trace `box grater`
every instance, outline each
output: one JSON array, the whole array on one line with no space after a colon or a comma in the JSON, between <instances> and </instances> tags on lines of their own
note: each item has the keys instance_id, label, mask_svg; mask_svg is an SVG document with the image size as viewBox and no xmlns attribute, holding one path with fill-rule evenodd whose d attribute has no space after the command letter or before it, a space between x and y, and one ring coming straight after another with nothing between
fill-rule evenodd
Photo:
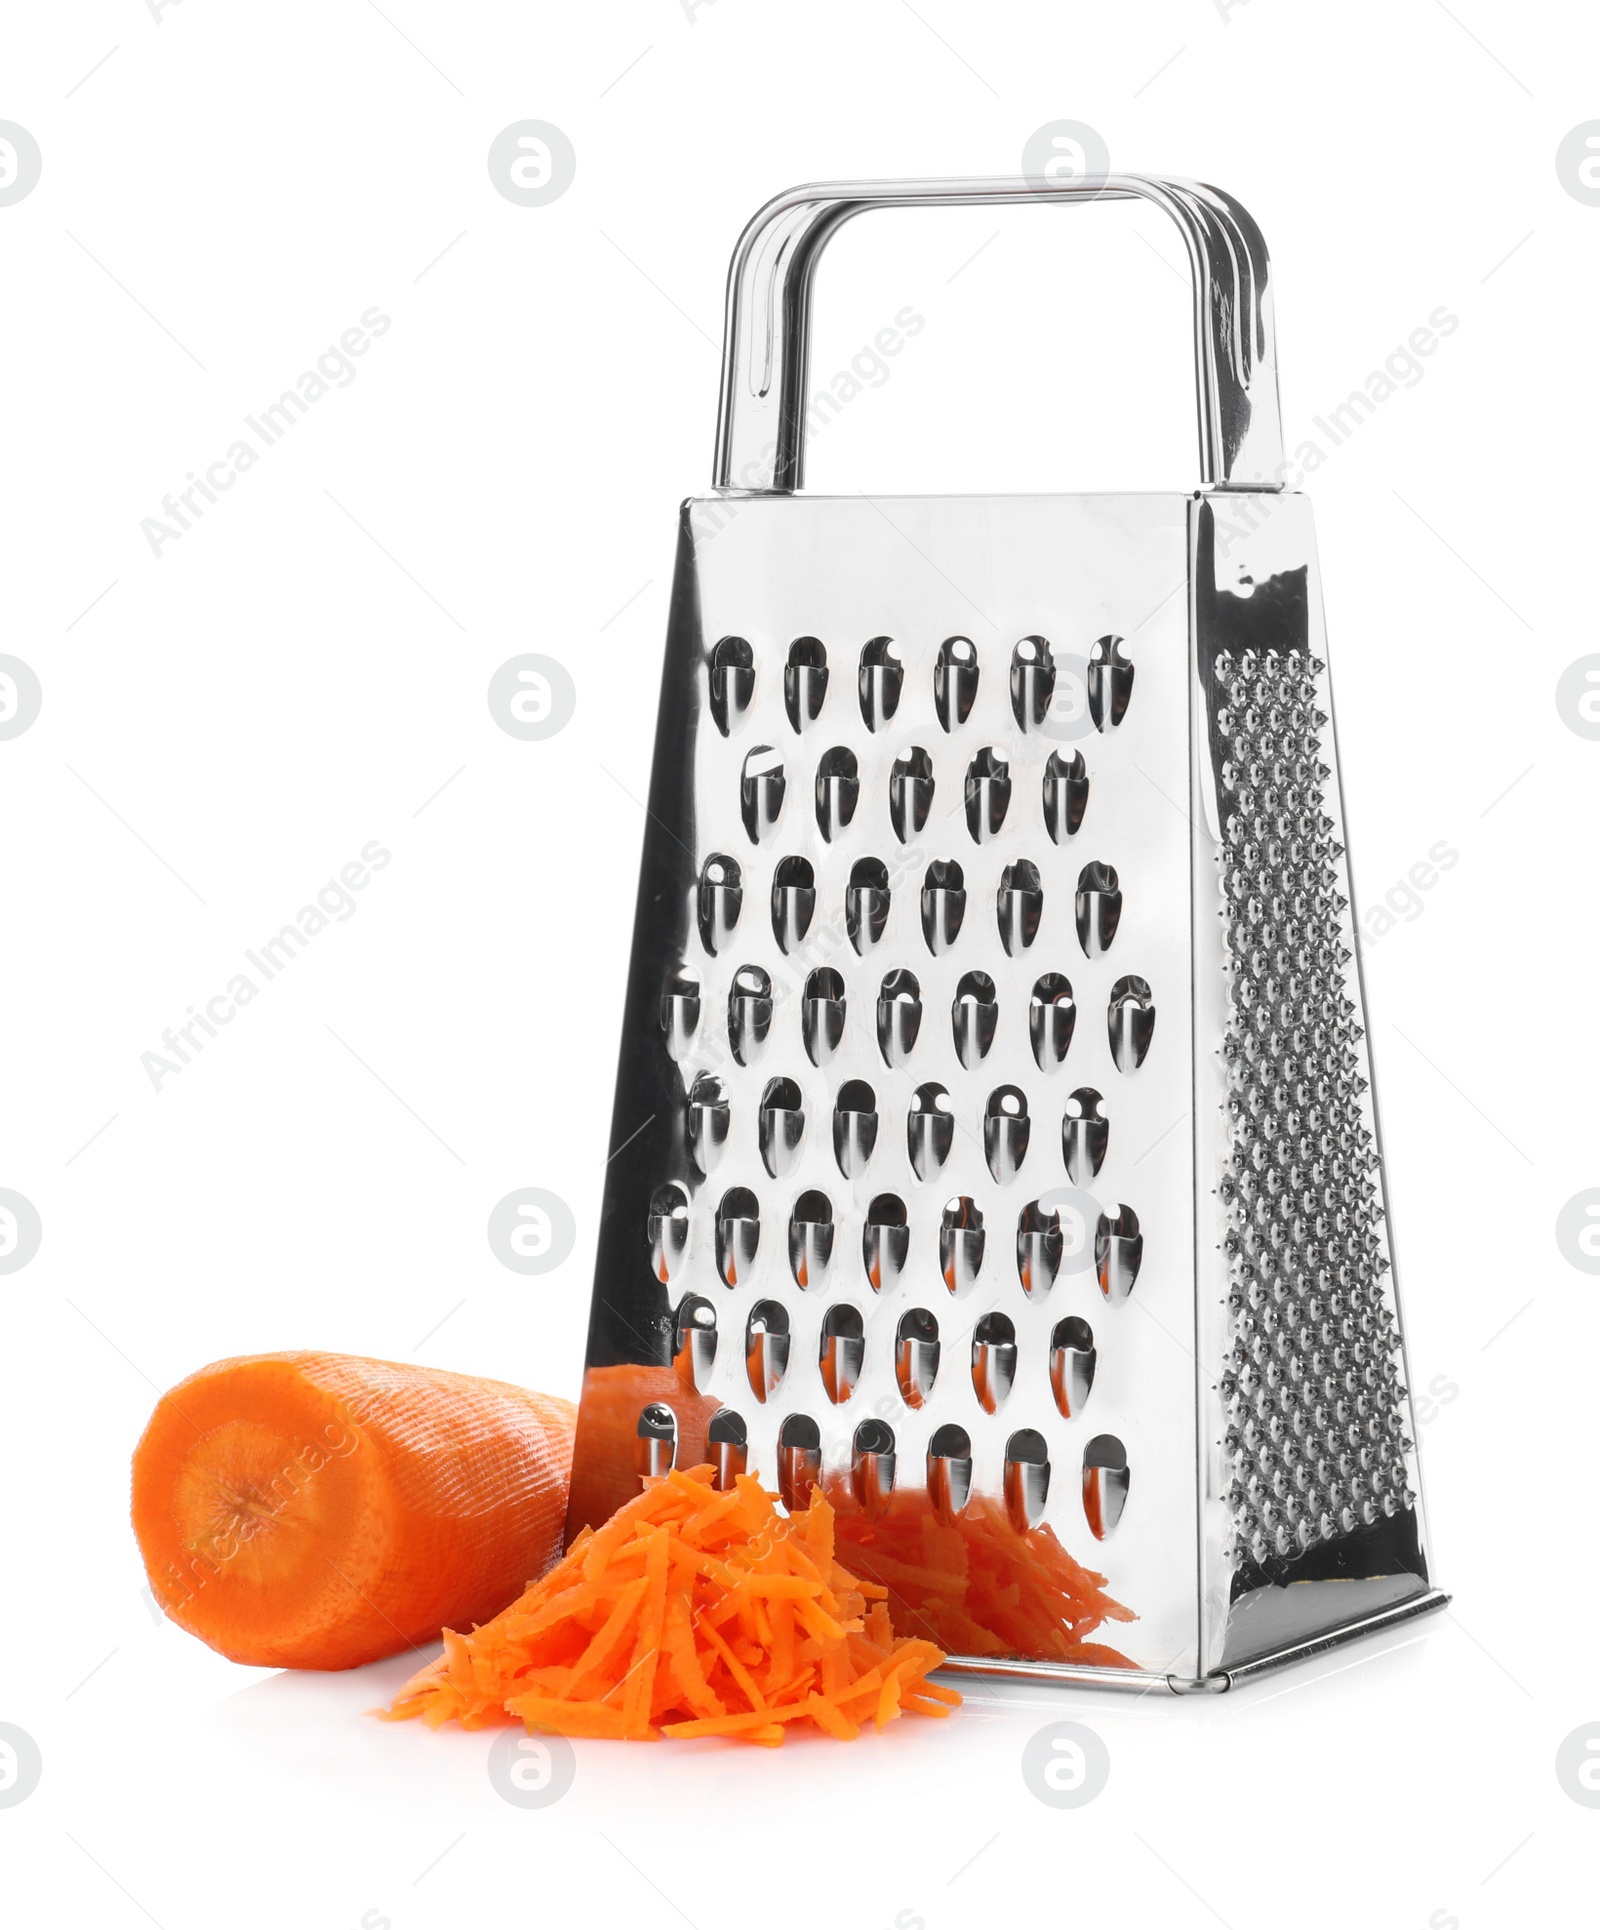
<instances>
[{"instance_id":1,"label":"box grater","mask_svg":"<svg viewBox=\"0 0 1600 1930\"><path fill-rule=\"evenodd\" d=\"M738 243L730 274L714 492L682 506L568 1533L673 1464L758 1473L793 1508L819 1483L837 1504L845 1558L966 1667L1125 1687L1216 1688L1443 1603L1430 1581L1362 1003L1310 505L1285 491L1267 254L1256 225L1233 198L1197 183L1122 175L1091 180L832 184L795 189L761 210ZM1191 494L831 497L802 494L809 306L816 260L840 223L865 209L1134 197L1155 201L1182 230L1194 275L1202 488Z\"/></svg>"}]
</instances>

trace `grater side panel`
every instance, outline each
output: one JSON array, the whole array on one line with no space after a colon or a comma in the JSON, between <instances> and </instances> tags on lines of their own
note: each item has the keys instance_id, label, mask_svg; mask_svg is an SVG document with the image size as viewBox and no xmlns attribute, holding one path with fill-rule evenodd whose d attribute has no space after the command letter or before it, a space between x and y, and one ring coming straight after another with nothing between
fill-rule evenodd
<instances>
[{"instance_id":1,"label":"grater side panel","mask_svg":"<svg viewBox=\"0 0 1600 1930\"><path fill-rule=\"evenodd\" d=\"M1416 1598L1429 1589L1418 1468L1389 1238L1344 836L1311 509L1305 499L1255 496L1193 505L1196 777L1195 914L1197 1029L1203 1044L1196 1065L1200 1376L1201 1590L1205 1670L1237 1666Z\"/></svg>"},{"instance_id":2,"label":"grater side panel","mask_svg":"<svg viewBox=\"0 0 1600 1930\"><path fill-rule=\"evenodd\" d=\"M1045 1527L1139 1617L1088 1636L1159 1676L1196 1670L1192 1074L1186 497L791 499L727 496L686 505L612 1144L638 1133L609 1169L569 1530L630 1493L642 1454L670 1452L634 1434L643 1407L664 1406L678 1464L741 1461L773 1487L803 1463L807 1423L831 1497L865 1517L843 1558L868 1569L874 1535L892 1541L902 1498L929 1512L929 1447L951 1427L968 1439L971 1519L987 1511ZM1029 1026L1034 989L1053 973L1070 980L1076 1019L1063 1064L1041 1069ZM936 669L949 639L967 641L980 671L970 712L943 727ZM1111 672L1095 680L1107 726L1098 730L1086 702L1095 640L1123 636L1136 678L1119 723ZM1046 639L1071 700L1042 727L1017 651ZM1032 1207L1066 1232L1054 1277L1025 1283L1022 1237ZM941 1165L919 1155L911 1116L930 1085L943 1087L950 1140ZM792 647L824 647L829 683L814 720L785 675ZM669 1049L664 994L693 980L697 1023ZM965 911L951 933L932 868L960 865ZM869 1524L888 1439L895 1499L883 1530ZM923 1314L937 1323L938 1366L902 1347ZM1091 1329L1095 1360L1085 1402L1082 1356L1055 1339ZM837 1039L817 990L833 973L844 998ZM925 770L933 791L921 820L903 780ZM903 673L892 704L881 642L890 637ZM1068 782L1078 753L1088 776L1085 806Z\"/></svg>"}]
</instances>

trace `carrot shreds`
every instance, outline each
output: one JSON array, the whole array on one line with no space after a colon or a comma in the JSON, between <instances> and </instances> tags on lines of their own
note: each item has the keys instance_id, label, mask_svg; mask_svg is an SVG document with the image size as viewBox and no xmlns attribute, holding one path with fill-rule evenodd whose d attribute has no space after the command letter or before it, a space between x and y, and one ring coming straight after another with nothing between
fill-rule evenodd
<instances>
[{"instance_id":1,"label":"carrot shreds","mask_svg":"<svg viewBox=\"0 0 1600 1930\"><path fill-rule=\"evenodd\" d=\"M885 1597L888 1617L903 1636L925 1637L931 1651L989 1657L1027 1657L1099 1666L1133 1666L1123 1654L1089 1638L1107 1621L1132 1621L1135 1614L1106 1593L1105 1577L1077 1563L1047 1526L1019 1534L999 1500L975 1494L952 1523L940 1522L920 1489L897 1490L886 1512L871 1519L856 1506L846 1483L829 1481L828 1492L837 1514L829 1535L857 1578L856 1591L869 1602L867 1633L882 1641L872 1614Z\"/></svg>"},{"instance_id":2,"label":"carrot shreds","mask_svg":"<svg viewBox=\"0 0 1600 1930\"><path fill-rule=\"evenodd\" d=\"M599 1528L581 1533L564 1559L496 1618L467 1634L445 1631L443 1653L406 1683L387 1715L470 1727L519 1718L530 1728L582 1737L632 1740L719 1736L775 1747L797 1721L843 1741L908 1712L942 1717L958 1695L926 1679L945 1659L934 1642L893 1634L883 1583L861 1584L835 1557L834 1507L817 1490L806 1513L783 1517L757 1479L742 1475L726 1493L715 1490L708 1466L653 1479Z\"/></svg>"},{"instance_id":3,"label":"carrot shreds","mask_svg":"<svg viewBox=\"0 0 1600 1930\"><path fill-rule=\"evenodd\" d=\"M767 1705L762 1692L731 1647L717 1632L707 1618L698 1625L699 1631L719 1656L752 1710L763 1711Z\"/></svg>"}]
</instances>

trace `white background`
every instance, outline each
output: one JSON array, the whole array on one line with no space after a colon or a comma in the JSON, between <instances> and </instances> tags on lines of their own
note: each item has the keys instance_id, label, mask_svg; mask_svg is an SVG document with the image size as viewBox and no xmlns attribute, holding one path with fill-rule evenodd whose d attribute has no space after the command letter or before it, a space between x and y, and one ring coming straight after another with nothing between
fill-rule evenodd
<instances>
[{"instance_id":1,"label":"white background","mask_svg":"<svg viewBox=\"0 0 1600 1930\"><path fill-rule=\"evenodd\" d=\"M0 1711L44 1750L38 1792L0 1817L9 1913L21 1923L410 1927L568 1920L913 1930L994 1920L1429 1926L1569 1921L1582 1912L1600 1820L1557 1785L1557 1743L1597 1719L1591 1404L1598 1286L1557 1251L1558 1209L1600 1178L1589 1007L1599 750L1557 715L1556 677L1590 648L1598 209L1562 191L1554 152L1569 127L1599 115L1600 27L1576 8L1152 0L1137 9L889 1L450 8L431 0L80 2L13 11L0 35L1 112L38 138L43 179L1 215L6 650L38 672L43 713L0 751L6 1014L0 1178L38 1205L44 1245L0 1286L5 1446ZM953 1722L768 1753L581 1745L573 1792L545 1813L509 1809L484 1777L485 1740L364 1721L406 1664L346 1677L273 1677L235 1669L151 1613L126 1516L128 1455L158 1391L219 1355L323 1345L577 1389L678 499L707 486L726 258L746 217L782 186L827 176L1016 173L1028 134L1062 116L1098 127L1117 165L1212 179L1245 200L1273 248L1287 435L1294 445L1442 304L1460 328L1308 481L1319 525L1360 906L1369 909L1442 839L1460 858L1367 955L1398 1241L1438 1574L1456 1603L1402 1639L1217 1700L978 1699ZM909 302L928 326L816 443L816 486L894 489L1185 487L1195 480L1183 263L1158 213L875 216L844 232L823 274L814 371L825 377ZM198 1061L154 1092L139 1059L374 837L394 862ZM154 558L139 525L373 304L393 327L201 523ZM1070 1714L1106 1740L1110 1786L1083 1811L1044 1810L1017 1773L1027 1737ZM559 657L579 687L575 721L543 745L502 733L485 703L490 673L525 649ZM493 1203L528 1184L571 1202L580 1237L558 1273L527 1280L498 1264L484 1234ZM531 116L563 127L579 156L572 190L531 210L495 193L484 160L496 132Z\"/></svg>"}]
</instances>

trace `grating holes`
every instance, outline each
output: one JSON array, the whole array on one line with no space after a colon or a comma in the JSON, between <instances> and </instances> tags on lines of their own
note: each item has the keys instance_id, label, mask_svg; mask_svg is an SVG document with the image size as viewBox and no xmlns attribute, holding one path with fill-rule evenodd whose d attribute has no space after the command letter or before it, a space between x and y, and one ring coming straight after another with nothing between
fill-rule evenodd
<instances>
[{"instance_id":1,"label":"grating holes","mask_svg":"<svg viewBox=\"0 0 1600 1930\"><path fill-rule=\"evenodd\" d=\"M1049 1292L1059 1271L1064 1248L1064 1238L1058 1211L1035 1199L1023 1207L1018 1219L1017 1244L1017 1262L1019 1278L1025 1292L1032 1298Z\"/></svg>"},{"instance_id":2,"label":"grating holes","mask_svg":"<svg viewBox=\"0 0 1600 1930\"><path fill-rule=\"evenodd\" d=\"M904 1269L908 1255L910 1237L907 1210L904 1203L896 1194L886 1193L874 1197L869 1206L863 1228L863 1258L867 1278L874 1292L882 1292L886 1286L892 1286Z\"/></svg>"},{"instance_id":3,"label":"grating holes","mask_svg":"<svg viewBox=\"0 0 1600 1930\"><path fill-rule=\"evenodd\" d=\"M800 1156L805 1120L800 1089L794 1080L782 1077L767 1081L760 1103L758 1133L761 1156L768 1173L775 1178L782 1178L792 1171Z\"/></svg>"},{"instance_id":4,"label":"grating holes","mask_svg":"<svg viewBox=\"0 0 1600 1930\"><path fill-rule=\"evenodd\" d=\"M905 844L921 832L926 823L934 796L935 784L931 758L923 748L912 746L899 753L891 768L889 783L891 824L899 841Z\"/></svg>"},{"instance_id":5,"label":"grating holes","mask_svg":"<svg viewBox=\"0 0 1600 1930\"><path fill-rule=\"evenodd\" d=\"M877 732L891 720L898 709L904 678L904 668L898 643L885 635L870 640L862 650L858 680L861 711L869 731Z\"/></svg>"},{"instance_id":6,"label":"grating holes","mask_svg":"<svg viewBox=\"0 0 1600 1930\"><path fill-rule=\"evenodd\" d=\"M752 1307L745 1328L745 1363L747 1380L757 1400L764 1404L781 1384L789 1363L791 1347L790 1321L786 1310L778 1301L762 1300Z\"/></svg>"},{"instance_id":7,"label":"grating holes","mask_svg":"<svg viewBox=\"0 0 1600 1930\"><path fill-rule=\"evenodd\" d=\"M1231 992L1222 1048L1232 1135L1219 1190L1226 1207L1232 1341L1221 1384L1229 1409L1231 1557L1267 1565L1415 1504L1400 1336L1381 1233L1379 1162L1369 1122L1358 986L1350 981L1344 922L1346 876L1332 818L1321 663L1307 655L1219 651L1214 670L1226 704L1213 712L1213 749L1223 756L1221 875Z\"/></svg>"},{"instance_id":8,"label":"grating holes","mask_svg":"<svg viewBox=\"0 0 1600 1930\"><path fill-rule=\"evenodd\" d=\"M977 751L967 770L964 791L966 815L969 832L975 843L984 844L999 835L1004 823L1011 796L1012 784L1009 765L1002 753L991 746Z\"/></svg>"},{"instance_id":9,"label":"grating holes","mask_svg":"<svg viewBox=\"0 0 1600 1930\"><path fill-rule=\"evenodd\" d=\"M865 1172L875 1147L879 1124L874 1091L864 1080L851 1080L842 1085L837 1096L833 1116L833 1139L837 1163L846 1178L858 1177Z\"/></svg>"},{"instance_id":10,"label":"grating holes","mask_svg":"<svg viewBox=\"0 0 1600 1930\"><path fill-rule=\"evenodd\" d=\"M1020 1088L1006 1084L990 1093L985 1109L984 1128L985 1155L992 1175L999 1184L1006 1184L1015 1178L1026 1156L1031 1130L1026 1097Z\"/></svg>"},{"instance_id":11,"label":"grating holes","mask_svg":"<svg viewBox=\"0 0 1600 1930\"><path fill-rule=\"evenodd\" d=\"M1119 1070L1125 1073L1136 1071L1143 1063L1153 1036L1156 1014L1151 987L1143 978L1130 975L1119 979L1112 988L1108 1008L1108 1029L1112 1056Z\"/></svg>"},{"instance_id":12,"label":"grating holes","mask_svg":"<svg viewBox=\"0 0 1600 1930\"><path fill-rule=\"evenodd\" d=\"M960 931L966 907L966 893L963 869L956 860L934 860L927 868L921 893L921 916L925 940L931 953L938 955L948 951L955 943Z\"/></svg>"},{"instance_id":13,"label":"grating holes","mask_svg":"<svg viewBox=\"0 0 1600 1930\"><path fill-rule=\"evenodd\" d=\"M1007 955L1013 956L1030 947L1037 935L1043 908L1043 893L1039 869L1031 860L1018 860L1004 867L997 895L997 916L999 933Z\"/></svg>"},{"instance_id":14,"label":"grating holes","mask_svg":"<svg viewBox=\"0 0 1600 1930\"><path fill-rule=\"evenodd\" d=\"M937 1377L941 1350L937 1318L925 1308L912 1308L902 1315L896 1330L896 1379L902 1398L913 1409L921 1408L930 1395Z\"/></svg>"},{"instance_id":15,"label":"grating holes","mask_svg":"<svg viewBox=\"0 0 1600 1930\"><path fill-rule=\"evenodd\" d=\"M1103 1434L1093 1438L1084 1449L1082 1484L1084 1512L1090 1528L1097 1539L1106 1539L1115 1529L1122 1515L1128 1495L1130 1480L1126 1451L1118 1436Z\"/></svg>"},{"instance_id":16,"label":"grating holes","mask_svg":"<svg viewBox=\"0 0 1600 1930\"><path fill-rule=\"evenodd\" d=\"M801 1019L803 1041L808 1055L814 1065L820 1066L831 1060L843 1038L846 1019L845 983L841 973L829 966L814 969L807 977L803 991Z\"/></svg>"},{"instance_id":17,"label":"grating holes","mask_svg":"<svg viewBox=\"0 0 1600 1930\"><path fill-rule=\"evenodd\" d=\"M863 955L880 941L886 926L891 900L888 869L884 863L876 858L867 857L856 860L852 868L846 892L846 922L848 934L858 955Z\"/></svg>"},{"instance_id":18,"label":"grating holes","mask_svg":"<svg viewBox=\"0 0 1600 1930\"><path fill-rule=\"evenodd\" d=\"M674 1367L680 1378L697 1392L706 1392L714 1366L718 1342L716 1311L710 1301L697 1294L687 1294L681 1301L673 1316Z\"/></svg>"},{"instance_id":19,"label":"grating holes","mask_svg":"<svg viewBox=\"0 0 1600 1930\"><path fill-rule=\"evenodd\" d=\"M940 726L948 733L965 723L970 713L977 693L979 674L977 651L971 640L964 636L951 636L941 645L936 657L934 672L935 704Z\"/></svg>"},{"instance_id":20,"label":"grating holes","mask_svg":"<svg viewBox=\"0 0 1600 1930\"><path fill-rule=\"evenodd\" d=\"M1052 753L1045 766L1042 790L1045 822L1052 840L1058 844L1077 834L1083 821L1089 794L1089 780L1086 763L1081 750L1066 758L1058 751Z\"/></svg>"},{"instance_id":21,"label":"grating holes","mask_svg":"<svg viewBox=\"0 0 1600 1930\"><path fill-rule=\"evenodd\" d=\"M738 1477L745 1473L748 1459L748 1438L746 1425L742 1417L733 1409L723 1408L712 1418L707 1431L707 1444L714 1471L713 1486L720 1491L732 1490Z\"/></svg>"},{"instance_id":22,"label":"grating holes","mask_svg":"<svg viewBox=\"0 0 1600 1930\"><path fill-rule=\"evenodd\" d=\"M741 816L751 843L760 843L774 828L781 813L786 791L786 779L782 755L771 746L754 747L746 756L742 765L740 790Z\"/></svg>"},{"instance_id":23,"label":"grating holes","mask_svg":"<svg viewBox=\"0 0 1600 1930\"><path fill-rule=\"evenodd\" d=\"M1052 1332L1049 1370L1052 1390L1057 1407L1064 1417L1070 1419L1080 1415L1092 1391L1097 1357L1092 1330L1088 1322L1077 1316L1069 1316L1058 1323Z\"/></svg>"},{"instance_id":24,"label":"grating holes","mask_svg":"<svg viewBox=\"0 0 1600 1930\"><path fill-rule=\"evenodd\" d=\"M689 969L680 969L671 975L660 1002L660 1019L668 1054L677 1063L690 1051L701 1017L700 981L697 973Z\"/></svg>"},{"instance_id":25,"label":"grating holes","mask_svg":"<svg viewBox=\"0 0 1600 1930\"><path fill-rule=\"evenodd\" d=\"M778 1473L780 1496L786 1509L793 1514L808 1508L812 1491L819 1484L821 1473L820 1429L812 1418L802 1413L795 1413L786 1417L779 1430Z\"/></svg>"},{"instance_id":26,"label":"grating holes","mask_svg":"<svg viewBox=\"0 0 1600 1930\"><path fill-rule=\"evenodd\" d=\"M666 1403L652 1402L641 1411L636 1428L637 1446L636 1466L640 1474L652 1478L667 1474L675 1464L677 1443L677 1421L673 1411Z\"/></svg>"},{"instance_id":27,"label":"grating holes","mask_svg":"<svg viewBox=\"0 0 1600 1930\"><path fill-rule=\"evenodd\" d=\"M951 1009L953 1038L957 1055L964 1069L973 1070L987 1055L994 1040L999 1011L993 979L981 971L970 971L959 980Z\"/></svg>"},{"instance_id":28,"label":"grating holes","mask_svg":"<svg viewBox=\"0 0 1600 1930\"><path fill-rule=\"evenodd\" d=\"M1025 732L1036 731L1042 726L1049 712L1056 679L1054 660L1048 642L1040 636L1029 636L1018 642L1013 651L1010 672L1010 691L1012 710L1020 729Z\"/></svg>"},{"instance_id":29,"label":"grating holes","mask_svg":"<svg viewBox=\"0 0 1600 1930\"><path fill-rule=\"evenodd\" d=\"M796 1200L788 1226L789 1264L797 1285L803 1290L819 1283L825 1276L831 1262L836 1232L831 1204L826 1195L819 1190L807 1190Z\"/></svg>"},{"instance_id":30,"label":"grating holes","mask_svg":"<svg viewBox=\"0 0 1600 1930\"><path fill-rule=\"evenodd\" d=\"M657 1187L651 1198L647 1218L647 1237L653 1274L660 1283L668 1285L677 1275L687 1252L690 1230L690 1212L688 1195L681 1186L670 1182Z\"/></svg>"},{"instance_id":31,"label":"grating holes","mask_svg":"<svg viewBox=\"0 0 1600 1930\"><path fill-rule=\"evenodd\" d=\"M731 1109L723 1082L718 1075L704 1071L695 1078L687 1099L687 1135L690 1154L700 1172L708 1176L716 1169L726 1149L731 1128Z\"/></svg>"},{"instance_id":32,"label":"grating holes","mask_svg":"<svg viewBox=\"0 0 1600 1930\"><path fill-rule=\"evenodd\" d=\"M923 1011L919 981L909 970L895 969L883 978L877 1005L877 1037L885 1065L902 1068L908 1064L919 1034Z\"/></svg>"},{"instance_id":33,"label":"grating holes","mask_svg":"<svg viewBox=\"0 0 1600 1930\"><path fill-rule=\"evenodd\" d=\"M1036 1429L1026 1428L1014 1432L1006 1442L1003 1487L1004 1498L1008 1515L1014 1528L1020 1535L1031 1531L1043 1517L1049 1490L1051 1470L1045 1438Z\"/></svg>"},{"instance_id":34,"label":"grating holes","mask_svg":"<svg viewBox=\"0 0 1600 1930\"><path fill-rule=\"evenodd\" d=\"M791 726L797 734L802 733L820 714L826 694L829 674L825 647L817 637L805 636L794 640L790 646L784 676L785 705Z\"/></svg>"},{"instance_id":35,"label":"grating holes","mask_svg":"<svg viewBox=\"0 0 1600 1930\"><path fill-rule=\"evenodd\" d=\"M728 1030L730 1047L736 1061L743 1066L753 1066L762 1056L770 1030L773 1014L772 982L768 973L760 967L745 964L734 973L728 1001Z\"/></svg>"},{"instance_id":36,"label":"grating holes","mask_svg":"<svg viewBox=\"0 0 1600 1930\"><path fill-rule=\"evenodd\" d=\"M982 1268L985 1249L985 1235L982 1212L968 1196L958 1196L948 1202L942 1212L939 1239L941 1272L948 1290L954 1295L969 1289L975 1282Z\"/></svg>"},{"instance_id":37,"label":"grating holes","mask_svg":"<svg viewBox=\"0 0 1600 1930\"><path fill-rule=\"evenodd\" d=\"M748 640L731 635L720 640L712 652L709 678L711 711L719 731L725 738L740 726L753 698L755 682L754 653Z\"/></svg>"},{"instance_id":38,"label":"grating holes","mask_svg":"<svg viewBox=\"0 0 1600 1930\"><path fill-rule=\"evenodd\" d=\"M802 942L812 922L816 904L815 874L810 861L798 855L781 859L775 869L771 895L771 912L774 935L781 950L789 954Z\"/></svg>"},{"instance_id":39,"label":"grating holes","mask_svg":"<svg viewBox=\"0 0 1600 1930\"><path fill-rule=\"evenodd\" d=\"M716 1226L716 1244L718 1269L725 1284L731 1289L743 1283L753 1268L759 1244L760 1228L759 1206L755 1194L746 1188L736 1186L725 1193L717 1209Z\"/></svg>"},{"instance_id":40,"label":"grating holes","mask_svg":"<svg viewBox=\"0 0 1600 1930\"><path fill-rule=\"evenodd\" d=\"M707 857L702 868L698 894L698 913L700 934L706 950L714 955L726 945L737 925L742 905L742 875L738 861L724 854L713 853Z\"/></svg>"},{"instance_id":41,"label":"grating holes","mask_svg":"<svg viewBox=\"0 0 1600 1930\"><path fill-rule=\"evenodd\" d=\"M1106 863L1092 862L1081 870L1075 900L1075 914L1078 937L1085 955L1092 958L1106 953L1115 939L1122 913L1123 897L1115 868Z\"/></svg>"},{"instance_id":42,"label":"grating holes","mask_svg":"<svg viewBox=\"0 0 1600 1930\"><path fill-rule=\"evenodd\" d=\"M1123 654L1123 638L1113 635L1107 635L1098 639L1091 649L1087 672L1088 695L1091 714L1097 729L1101 731L1120 725L1128 707L1134 680L1134 666Z\"/></svg>"},{"instance_id":43,"label":"grating holes","mask_svg":"<svg viewBox=\"0 0 1600 1930\"><path fill-rule=\"evenodd\" d=\"M819 762L815 785L815 803L817 822L823 838L830 842L852 822L859 801L860 787L857 757L848 747L837 746L824 753Z\"/></svg>"},{"instance_id":44,"label":"grating holes","mask_svg":"<svg viewBox=\"0 0 1600 1930\"><path fill-rule=\"evenodd\" d=\"M954 1120L947 1089L940 1083L930 1081L918 1087L912 1097L907 1118L908 1152L917 1179L925 1181L933 1177L945 1163L953 1144Z\"/></svg>"},{"instance_id":45,"label":"grating holes","mask_svg":"<svg viewBox=\"0 0 1600 1930\"><path fill-rule=\"evenodd\" d=\"M1099 1171L1104 1160L1109 1139L1109 1123L1099 1114L1103 1096L1091 1087L1084 1086L1074 1091L1067 1100L1062 1122L1062 1149L1064 1163L1070 1179L1077 1186L1086 1186Z\"/></svg>"},{"instance_id":46,"label":"grating holes","mask_svg":"<svg viewBox=\"0 0 1600 1930\"><path fill-rule=\"evenodd\" d=\"M870 1418L860 1423L855 1430L852 1443L851 1485L857 1502L869 1517L879 1516L887 1509L894 1489L896 1456L894 1432L888 1423L878 1418Z\"/></svg>"},{"instance_id":47,"label":"grating holes","mask_svg":"<svg viewBox=\"0 0 1600 1930\"><path fill-rule=\"evenodd\" d=\"M974 1391L983 1410L992 1415L1004 1404L1014 1384L1017 1356L1014 1324L1005 1314L993 1311L982 1316L974 1328L971 1349L971 1369Z\"/></svg>"},{"instance_id":48,"label":"grating holes","mask_svg":"<svg viewBox=\"0 0 1600 1930\"><path fill-rule=\"evenodd\" d=\"M1095 1237L1095 1256L1097 1279L1105 1298L1114 1304L1126 1300L1135 1283L1141 1266L1144 1244L1137 1215L1131 1207L1119 1204L1116 1215L1101 1214Z\"/></svg>"},{"instance_id":49,"label":"grating holes","mask_svg":"<svg viewBox=\"0 0 1600 1930\"><path fill-rule=\"evenodd\" d=\"M970 1495L973 1468L970 1436L964 1428L947 1422L936 1429L930 1439L926 1457L926 1482L930 1503L937 1518L948 1526L965 1507Z\"/></svg>"},{"instance_id":50,"label":"grating holes","mask_svg":"<svg viewBox=\"0 0 1600 1930\"><path fill-rule=\"evenodd\" d=\"M1053 1072L1066 1058L1074 1032L1076 1011L1072 987L1069 980L1060 973L1046 973L1036 982L1030 995L1029 1014L1030 1039L1035 1060L1042 1071Z\"/></svg>"},{"instance_id":51,"label":"grating holes","mask_svg":"<svg viewBox=\"0 0 1600 1930\"><path fill-rule=\"evenodd\" d=\"M838 1304L828 1309L823 1317L819 1345L819 1368L825 1391L836 1406L849 1400L859 1380L865 1356L864 1326L860 1312L850 1304Z\"/></svg>"}]
</instances>

